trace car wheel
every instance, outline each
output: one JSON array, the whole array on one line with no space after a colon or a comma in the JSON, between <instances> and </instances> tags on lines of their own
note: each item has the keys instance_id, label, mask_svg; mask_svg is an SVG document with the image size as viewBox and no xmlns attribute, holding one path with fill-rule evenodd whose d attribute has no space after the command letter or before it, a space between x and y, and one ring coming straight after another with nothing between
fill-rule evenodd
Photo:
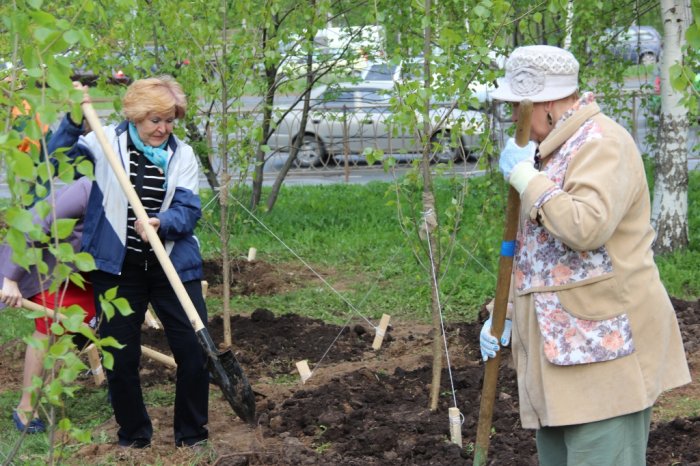
<instances>
[{"instance_id":1,"label":"car wheel","mask_svg":"<svg viewBox=\"0 0 700 466\"><path fill-rule=\"evenodd\" d=\"M306 168L323 165L327 158L327 154L323 142L314 135L310 134L304 134L294 163L298 167Z\"/></svg>"},{"instance_id":2,"label":"car wheel","mask_svg":"<svg viewBox=\"0 0 700 466\"><path fill-rule=\"evenodd\" d=\"M443 130L434 134L431 138L431 162L436 163L445 163L451 161L457 161L464 160L465 152L463 147L459 138L455 141L452 141L450 130Z\"/></svg>"},{"instance_id":3,"label":"car wheel","mask_svg":"<svg viewBox=\"0 0 700 466\"><path fill-rule=\"evenodd\" d=\"M652 53L645 53L641 55L639 60L640 64L644 65L648 65L657 63L657 57Z\"/></svg>"}]
</instances>

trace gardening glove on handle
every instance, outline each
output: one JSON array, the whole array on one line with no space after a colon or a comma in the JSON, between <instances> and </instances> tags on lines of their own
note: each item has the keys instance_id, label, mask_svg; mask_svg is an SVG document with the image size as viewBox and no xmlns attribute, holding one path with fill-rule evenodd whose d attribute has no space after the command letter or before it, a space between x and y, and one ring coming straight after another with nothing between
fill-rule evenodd
<instances>
[{"instance_id":1,"label":"gardening glove on handle","mask_svg":"<svg viewBox=\"0 0 700 466\"><path fill-rule=\"evenodd\" d=\"M485 361L496 356L496 352L500 349L499 342L497 338L493 336L491 332L492 318L489 317L482 327L480 334L480 348L483 361ZM509 344L511 335L512 323L511 319L506 319L505 322L503 332L500 341L501 345L506 346Z\"/></svg>"},{"instance_id":2,"label":"gardening glove on handle","mask_svg":"<svg viewBox=\"0 0 700 466\"><path fill-rule=\"evenodd\" d=\"M529 141L525 147L518 146L513 138L509 138L499 158L499 167L505 178L521 195L530 180L540 172L534 167L537 144L533 141Z\"/></svg>"}]
</instances>

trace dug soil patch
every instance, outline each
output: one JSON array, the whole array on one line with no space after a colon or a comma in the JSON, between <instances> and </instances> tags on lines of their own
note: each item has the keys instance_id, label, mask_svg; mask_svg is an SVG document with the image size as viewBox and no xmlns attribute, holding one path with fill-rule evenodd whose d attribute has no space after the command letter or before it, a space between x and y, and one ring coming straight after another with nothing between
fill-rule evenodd
<instances>
[{"instance_id":1,"label":"dug soil patch","mask_svg":"<svg viewBox=\"0 0 700 466\"><path fill-rule=\"evenodd\" d=\"M211 384L209 417L210 449L198 452L174 448L172 434L173 405L148 408L155 427L151 449L120 451L116 446L116 425L113 418L94 431L112 442L83 447L73 458L76 464L205 464L228 465L471 465L477 424L483 373L478 346L479 324L458 323L446 326L451 371L443 363L439 407L434 413L427 410L431 378L431 328L423 324L394 320L379 351L371 350L375 331L368 322L358 319L343 327L287 313L282 309L256 309L245 315L231 316L233 350L256 392L257 420L252 427L237 418L217 387ZM659 412L671 412L687 400L700 400L699 384L694 383L663 395L657 407L649 439L648 465L700 465L700 416L681 411L677 417L660 419ZM510 365L510 355L506 349L500 371L489 454L489 465L537 465L534 432L520 428L515 374ZM674 301L694 379L700 377L700 302ZM22 363L23 343L16 341L0 348L3 356L0 365L0 379L3 390L19 388ZM141 374L145 393L151 390L174 391L175 371L144 357ZM449 442L448 408L456 404L464 417L461 448ZM166 353L170 353L162 330L144 329L143 343ZM218 316L207 324L215 342L223 342L223 320ZM294 363L307 360L313 376L302 385Z\"/></svg>"},{"instance_id":2,"label":"dug soil patch","mask_svg":"<svg viewBox=\"0 0 700 466\"><path fill-rule=\"evenodd\" d=\"M231 318L234 351L256 391L258 419L254 428L244 425L221 398L217 387L211 386L210 433L216 455L211 464L307 464L330 465L431 464L435 465L472 464L471 446L475 440L483 372L478 346L479 324L454 324L446 328L452 370L443 369L439 408L435 413L427 410L431 375L431 329L425 325L408 322L394 322L379 352L370 350L374 333L367 323L356 323L344 328L292 314L277 316L267 309L257 309L250 316L236 315ZM506 356L501 367L489 455L490 465L537 465L534 432L520 428L515 375ZM700 465L700 416L682 416L669 421L654 421L650 435L648 465ZM674 300L695 380L700 373L700 303ZM448 408L454 406L455 400L464 417L462 432L464 448L449 443ZM660 403L669 407L682 397L700 398L697 383L666 394ZM173 379L172 372L146 362L144 369L152 371L150 381ZM294 363L307 359L313 375L304 385L300 381ZM168 351L160 332L149 330L144 333L149 345ZM217 317L208 325L215 341L223 341L223 321ZM170 417L160 420L162 444L170 443Z\"/></svg>"}]
</instances>

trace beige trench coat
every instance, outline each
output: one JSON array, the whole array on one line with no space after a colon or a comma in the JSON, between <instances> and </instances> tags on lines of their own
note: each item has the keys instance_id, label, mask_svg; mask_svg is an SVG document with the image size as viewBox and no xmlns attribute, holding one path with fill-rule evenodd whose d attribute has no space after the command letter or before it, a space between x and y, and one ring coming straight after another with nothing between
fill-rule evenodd
<instances>
[{"instance_id":1,"label":"beige trench coat","mask_svg":"<svg viewBox=\"0 0 700 466\"><path fill-rule=\"evenodd\" d=\"M543 339L535 312L533 297L537 291L514 293L512 348L518 379L521 419L524 429L586 423L639 411L652 406L661 392L690 382L690 375L675 314L655 264L651 247L655 234L650 224L650 197L641 158L634 141L626 130L601 113L598 105L594 102L581 108L555 128L539 147L543 165L587 121L599 125L603 138L584 144L568 164L561 191L537 208L537 201L554 186L554 182L544 175L535 176L521 196L521 227L528 218L536 220L553 236L575 251L588 251L604 247L612 261L613 277L603 285L584 281L557 292L568 293L567 305L575 316L587 316L587 310L595 309L608 314L602 318L620 312L627 313L635 348L632 354L608 361L573 365L556 365L549 362L543 353Z\"/></svg>"}]
</instances>

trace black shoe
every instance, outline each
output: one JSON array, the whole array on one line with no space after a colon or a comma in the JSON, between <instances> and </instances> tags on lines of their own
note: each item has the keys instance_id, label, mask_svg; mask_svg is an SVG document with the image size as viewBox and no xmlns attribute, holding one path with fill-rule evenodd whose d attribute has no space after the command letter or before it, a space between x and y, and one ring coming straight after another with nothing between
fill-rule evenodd
<instances>
[{"instance_id":1,"label":"black shoe","mask_svg":"<svg viewBox=\"0 0 700 466\"><path fill-rule=\"evenodd\" d=\"M118 445L123 448L130 448L139 449L150 448L151 444L150 439L136 439L132 441L123 440L119 440Z\"/></svg>"}]
</instances>

